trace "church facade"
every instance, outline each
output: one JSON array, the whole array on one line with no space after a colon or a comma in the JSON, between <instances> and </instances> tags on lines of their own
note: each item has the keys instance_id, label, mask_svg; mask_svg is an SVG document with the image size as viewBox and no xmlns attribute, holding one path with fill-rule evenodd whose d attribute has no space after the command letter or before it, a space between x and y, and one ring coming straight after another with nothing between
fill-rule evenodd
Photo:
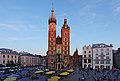
<instances>
[{"instance_id":1,"label":"church facade","mask_svg":"<svg viewBox=\"0 0 120 81\"><path fill-rule=\"evenodd\" d=\"M52 7L51 14L51 15L48 20L48 44L47 59L47 64L48 68L60 70L58 69L69 68L70 68L70 28L67 23L67 19L65 17L63 25L61 28L61 37L60 35L56 36L56 32L57 20L54 14L54 10Z\"/></svg>"}]
</instances>

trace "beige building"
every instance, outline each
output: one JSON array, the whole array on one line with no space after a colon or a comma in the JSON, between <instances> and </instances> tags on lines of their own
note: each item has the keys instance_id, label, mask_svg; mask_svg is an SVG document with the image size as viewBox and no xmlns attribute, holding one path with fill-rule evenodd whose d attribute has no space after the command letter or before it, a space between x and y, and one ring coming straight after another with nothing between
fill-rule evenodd
<instances>
[{"instance_id":1,"label":"beige building","mask_svg":"<svg viewBox=\"0 0 120 81\"><path fill-rule=\"evenodd\" d=\"M0 63L6 66L6 64L15 63L13 64L18 64L18 59L19 55L16 51L10 50L12 49L1 48L0 51Z\"/></svg>"},{"instance_id":2,"label":"beige building","mask_svg":"<svg viewBox=\"0 0 120 81\"><path fill-rule=\"evenodd\" d=\"M88 46L85 45L82 49L82 67L85 68L92 68L92 48L89 44Z\"/></svg>"},{"instance_id":3,"label":"beige building","mask_svg":"<svg viewBox=\"0 0 120 81\"><path fill-rule=\"evenodd\" d=\"M20 52L20 57L19 58L21 66L25 66L23 67L28 66L33 66L40 65L40 61L41 61L40 57L38 55L34 55L26 52Z\"/></svg>"}]
</instances>

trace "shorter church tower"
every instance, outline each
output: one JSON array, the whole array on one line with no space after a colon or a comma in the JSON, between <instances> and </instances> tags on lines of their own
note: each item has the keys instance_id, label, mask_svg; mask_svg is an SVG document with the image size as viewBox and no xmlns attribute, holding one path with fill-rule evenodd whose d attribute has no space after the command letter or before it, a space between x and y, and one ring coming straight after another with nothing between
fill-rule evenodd
<instances>
[{"instance_id":1,"label":"shorter church tower","mask_svg":"<svg viewBox=\"0 0 120 81\"><path fill-rule=\"evenodd\" d=\"M62 54L63 64L64 68L68 68L70 65L69 61L70 63L70 57L69 59L70 55L70 28L67 23L67 19L65 17L64 22L64 23L61 30L62 44Z\"/></svg>"}]
</instances>

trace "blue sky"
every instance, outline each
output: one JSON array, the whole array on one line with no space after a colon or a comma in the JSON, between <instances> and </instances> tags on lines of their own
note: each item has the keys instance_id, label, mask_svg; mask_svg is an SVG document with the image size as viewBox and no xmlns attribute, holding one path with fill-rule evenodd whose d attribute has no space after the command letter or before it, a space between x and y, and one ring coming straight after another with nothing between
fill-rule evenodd
<instances>
[{"instance_id":1,"label":"blue sky","mask_svg":"<svg viewBox=\"0 0 120 81\"><path fill-rule=\"evenodd\" d=\"M18 51L26 51L35 54L40 54L44 55L46 54L48 41L47 42L48 36L48 19L51 13L52 3L52 1L54 5L55 15L57 19L57 34L61 32L61 27L63 24L63 20L65 17L68 19L68 23L70 27L71 31L71 55L77 47L79 51L80 54L82 46L96 43L100 43L113 44L115 50L116 49L120 46L120 36L119 38L120 32L120 0L1 0L0 3L0 47L3 48L9 48Z\"/></svg>"}]
</instances>

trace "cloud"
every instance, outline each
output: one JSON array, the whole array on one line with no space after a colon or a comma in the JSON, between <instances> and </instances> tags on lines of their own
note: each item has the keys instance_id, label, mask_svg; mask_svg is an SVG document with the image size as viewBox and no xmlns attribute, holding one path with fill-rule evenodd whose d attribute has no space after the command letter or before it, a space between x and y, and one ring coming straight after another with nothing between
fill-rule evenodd
<instances>
[{"instance_id":1,"label":"cloud","mask_svg":"<svg viewBox=\"0 0 120 81\"><path fill-rule=\"evenodd\" d=\"M16 32L21 31L45 31L41 28L44 28L39 24L29 24L22 21L7 21L4 23L0 23L0 29L10 30L14 31L18 31Z\"/></svg>"},{"instance_id":2,"label":"cloud","mask_svg":"<svg viewBox=\"0 0 120 81\"><path fill-rule=\"evenodd\" d=\"M18 26L15 24L10 24L0 23L0 28L5 28L14 30L18 30Z\"/></svg>"},{"instance_id":3,"label":"cloud","mask_svg":"<svg viewBox=\"0 0 120 81\"><path fill-rule=\"evenodd\" d=\"M38 37L8 37L8 40L15 41L23 41L36 39Z\"/></svg>"},{"instance_id":4,"label":"cloud","mask_svg":"<svg viewBox=\"0 0 120 81\"><path fill-rule=\"evenodd\" d=\"M120 13L120 6L117 6L115 9L116 12Z\"/></svg>"}]
</instances>

